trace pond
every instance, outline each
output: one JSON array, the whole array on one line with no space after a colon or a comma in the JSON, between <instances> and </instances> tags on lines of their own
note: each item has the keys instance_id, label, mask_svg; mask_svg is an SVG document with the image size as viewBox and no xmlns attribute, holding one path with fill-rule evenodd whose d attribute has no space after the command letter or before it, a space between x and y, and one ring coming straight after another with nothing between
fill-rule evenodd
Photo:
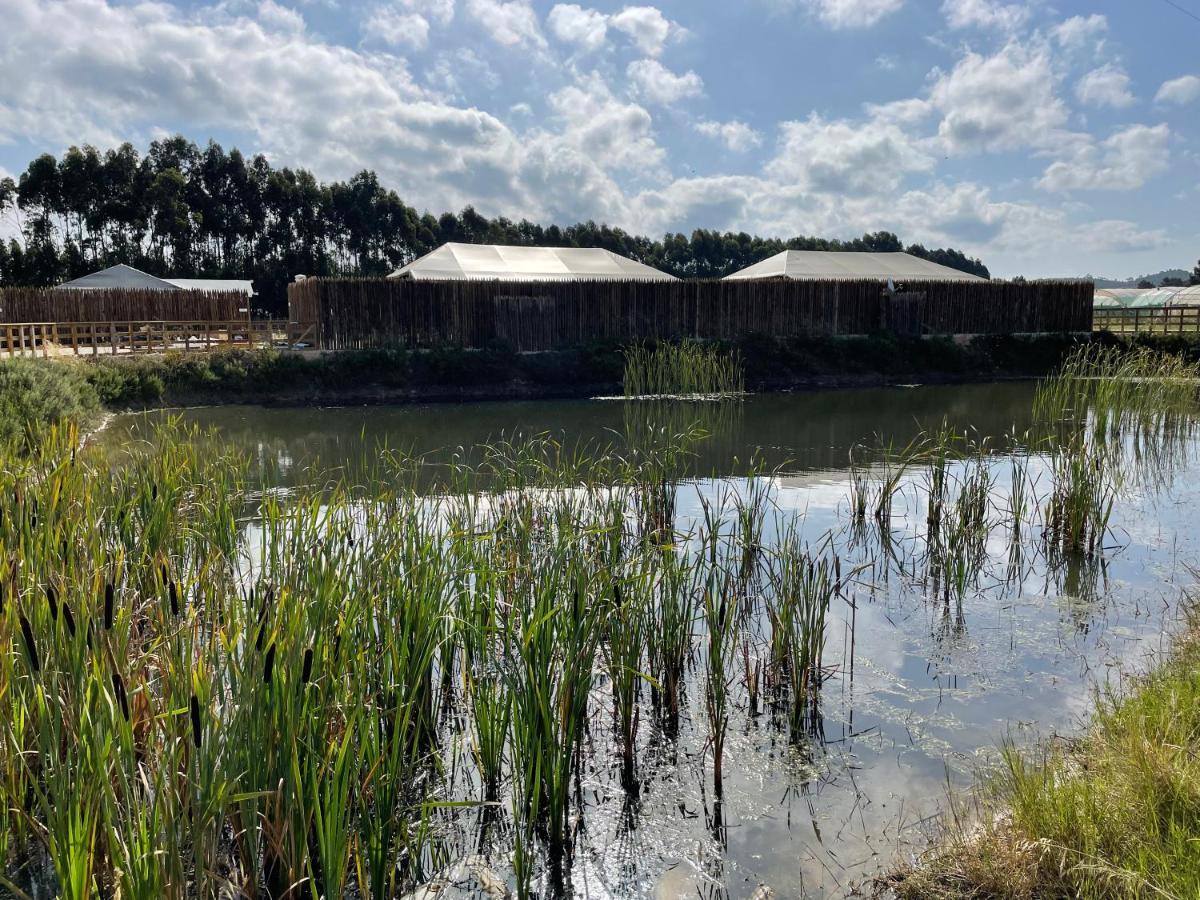
<instances>
[{"instance_id":1,"label":"pond","mask_svg":"<svg viewBox=\"0 0 1200 900\"><path fill-rule=\"evenodd\" d=\"M855 529L850 509L856 479L889 471L880 447L900 448L943 423L969 435L988 471L989 505L997 511L1009 500L1014 478L1027 478L1034 494L1045 494L1051 463L1022 449L1021 436L1033 425L1034 384L1017 382L955 386L922 386L757 396L708 410L694 403L672 420L697 419L712 434L697 445L674 497L675 528L692 535L708 507L725 507L749 490L745 474L752 465L770 503L761 542L771 546L790 528L808 548L835 548L847 577L825 623L824 679L810 734L797 742L772 714L751 708L741 675L732 674L723 799L714 802L708 724L699 663L694 661L676 736L643 726L638 745L638 790L626 791L612 753L614 724L604 678L598 678L580 769L575 844L564 893L585 898L761 897L764 884L780 897L844 897L903 854L922 847L949 790L964 789L1005 740L1021 744L1055 733L1079 733L1098 686L1115 684L1140 669L1167 643L1198 547L1194 512L1200 499L1200 466L1189 437L1153 479L1127 479L1115 499L1103 553L1093 560L1053 560L1037 550L1036 527L1019 542L991 527L977 571L959 596L931 582L922 557L928 513L924 468L901 471L890 521ZM221 406L174 413L249 452L259 479L281 486L302 486L319 465L356 469L386 445L411 450L433 464L501 435L545 433L594 445L619 441L641 414L620 400L306 409ZM448 809L437 818L437 858L443 897L496 895L498 882L512 883L511 846L501 828L490 834L479 809ZM101 443L115 450L163 414L121 416L102 434ZM470 786L445 773L444 800L469 800ZM952 476L965 483L971 463L952 465Z\"/></svg>"}]
</instances>

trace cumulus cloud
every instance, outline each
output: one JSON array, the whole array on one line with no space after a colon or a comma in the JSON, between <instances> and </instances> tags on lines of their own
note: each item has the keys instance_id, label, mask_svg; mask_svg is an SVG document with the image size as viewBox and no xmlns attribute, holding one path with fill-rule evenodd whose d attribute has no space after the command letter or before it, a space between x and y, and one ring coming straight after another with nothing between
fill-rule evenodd
<instances>
[{"instance_id":1,"label":"cumulus cloud","mask_svg":"<svg viewBox=\"0 0 1200 900\"><path fill-rule=\"evenodd\" d=\"M1038 183L1040 187L1052 191L1091 190L1131 190L1139 188L1148 180L1166 170L1169 162L1170 127L1164 123L1156 126L1135 125L1118 131L1099 144L1089 141L1082 143L1070 157L1056 161L1049 166Z\"/></svg>"},{"instance_id":2,"label":"cumulus cloud","mask_svg":"<svg viewBox=\"0 0 1200 900\"><path fill-rule=\"evenodd\" d=\"M672 105L684 99L699 96L703 93L703 82L699 75L690 70L682 74L676 74L656 59L643 59L629 63L626 72L636 95L652 103L665 106Z\"/></svg>"},{"instance_id":3,"label":"cumulus cloud","mask_svg":"<svg viewBox=\"0 0 1200 900\"><path fill-rule=\"evenodd\" d=\"M364 23L364 35L369 39L376 39L393 46L405 45L414 49L423 49L428 43L430 24L426 18L418 13L404 11L393 5L376 9L368 17Z\"/></svg>"},{"instance_id":4,"label":"cumulus cloud","mask_svg":"<svg viewBox=\"0 0 1200 900\"><path fill-rule=\"evenodd\" d=\"M805 0L806 4L821 22L834 29L854 29L871 27L887 16L899 10L904 4L904 0Z\"/></svg>"},{"instance_id":5,"label":"cumulus cloud","mask_svg":"<svg viewBox=\"0 0 1200 900\"><path fill-rule=\"evenodd\" d=\"M698 133L717 140L734 153L744 153L761 146L763 139L762 134L745 123L735 119L725 122L709 120L701 120L695 123L693 127Z\"/></svg>"},{"instance_id":6,"label":"cumulus cloud","mask_svg":"<svg viewBox=\"0 0 1200 900\"><path fill-rule=\"evenodd\" d=\"M576 4L557 4L550 11L547 22L551 32L558 40L578 45L583 51L594 51L603 46L607 40L608 17L594 9L587 9Z\"/></svg>"},{"instance_id":7,"label":"cumulus cloud","mask_svg":"<svg viewBox=\"0 0 1200 900\"><path fill-rule=\"evenodd\" d=\"M649 6L629 6L610 18L611 26L628 36L638 49L647 56L659 56L669 40L678 40L686 35L686 29L667 19L658 8Z\"/></svg>"},{"instance_id":8,"label":"cumulus cloud","mask_svg":"<svg viewBox=\"0 0 1200 900\"><path fill-rule=\"evenodd\" d=\"M1052 31L1054 37L1061 47L1068 50L1077 51L1084 49L1091 45L1098 49L1108 28L1107 18L1101 14L1093 14L1086 16L1074 16L1058 24Z\"/></svg>"},{"instance_id":9,"label":"cumulus cloud","mask_svg":"<svg viewBox=\"0 0 1200 900\"><path fill-rule=\"evenodd\" d=\"M1126 108L1134 103L1135 99L1130 89L1130 77L1119 65L1108 63L1087 73L1080 78L1075 87L1075 93L1080 102L1086 105L1098 107Z\"/></svg>"},{"instance_id":10,"label":"cumulus cloud","mask_svg":"<svg viewBox=\"0 0 1200 900\"><path fill-rule=\"evenodd\" d=\"M1030 8L1021 4L1003 4L987 0L943 0L942 11L950 28L955 29L977 28L1013 31L1024 25L1030 17Z\"/></svg>"},{"instance_id":11,"label":"cumulus cloud","mask_svg":"<svg viewBox=\"0 0 1200 900\"><path fill-rule=\"evenodd\" d=\"M1155 96L1155 102L1163 104L1173 104L1182 105L1190 103L1200 98L1200 77L1193 75L1186 75L1179 78L1166 81L1161 85Z\"/></svg>"},{"instance_id":12,"label":"cumulus cloud","mask_svg":"<svg viewBox=\"0 0 1200 900\"><path fill-rule=\"evenodd\" d=\"M543 49L547 43L541 32L538 17L529 0L466 0L466 12L481 25L494 41L506 47L526 46Z\"/></svg>"},{"instance_id":13,"label":"cumulus cloud","mask_svg":"<svg viewBox=\"0 0 1200 900\"><path fill-rule=\"evenodd\" d=\"M596 51L606 44L610 30L620 33L645 57L659 57L667 44L684 38L689 33L682 26L666 17L656 6L628 6L611 15L573 3L559 3L552 8L547 18L547 24L552 34L560 41L578 46L584 52Z\"/></svg>"},{"instance_id":14,"label":"cumulus cloud","mask_svg":"<svg viewBox=\"0 0 1200 900\"><path fill-rule=\"evenodd\" d=\"M844 120L828 121L813 113L807 120L785 122L780 126L781 136L776 157L767 164L767 174L777 180L795 184L816 192L855 194L883 193L895 189L906 174L932 171L934 159L917 146L910 136L895 125L879 121L856 123Z\"/></svg>"},{"instance_id":15,"label":"cumulus cloud","mask_svg":"<svg viewBox=\"0 0 1200 900\"><path fill-rule=\"evenodd\" d=\"M1056 93L1057 78L1048 49L1043 46L1023 44L1013 41L992 56L984 56L974 52L967 52L950 72L938 72L930 90L930 101L942 117L937 132L947 148L952 153L994 152L1049 145L1061 140L1064 127L1068 119L1068 110Z\"/></svg>"}]
</instances>

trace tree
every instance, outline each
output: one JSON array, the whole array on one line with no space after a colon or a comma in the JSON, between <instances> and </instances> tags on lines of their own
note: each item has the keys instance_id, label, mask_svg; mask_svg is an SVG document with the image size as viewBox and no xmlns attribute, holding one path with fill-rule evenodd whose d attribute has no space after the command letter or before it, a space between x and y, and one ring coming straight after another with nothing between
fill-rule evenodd
<instances>
[{"instance_id":1,"label":"tree","mask_svg":"<svg viewBox=\"0 0 1200 900\"><path fill-rule=\"evenodd\" d=\"M1200 260L1198 260L1197 264L1192 273L1189 280L1191 285L1200 285Z\"/></svg>"},{"instance_id":2,"label":"tree","mask_svg":"<svg viewBox=\"0 0 1200 900\"><path fill-rule=\"evenodd\" d=\"M51 284L121 262L158 274L254 279L261 306L278 315L286 309L286 286L295 275L384 274L450 240L539 246L602 247L682 277L719 278L787 249L895 252L905 249L897 234L881 230L845 241L800 235L787 240L705 229L653 239L592 221L565 226L487 217L471 207L438 215L409 206L367 169L344 181L321 183L309 170L273 167L263 155L249 157L212 141L202 148L180 135L152 142L143 156L129 142L102 152L91 146L71 147L59 159L47 153L32 160L18 179L0 180L0 217L19 208L21 239L0 250L0 284ZM907 252L987 278L984 264L953 248L929 249L914 243Z\"/></svg>"},{"instance_id":3,"label":"tree","mask_svg":"<svg viewBox=\"0 0 1200 900\"><path fill-rule=\"evenodd\" d=\"M1140 289L1152 289L1156 287L1155 283L1149 280L1144 279L1139 281L1137 287Z\"/></svg>"}]
</instances>

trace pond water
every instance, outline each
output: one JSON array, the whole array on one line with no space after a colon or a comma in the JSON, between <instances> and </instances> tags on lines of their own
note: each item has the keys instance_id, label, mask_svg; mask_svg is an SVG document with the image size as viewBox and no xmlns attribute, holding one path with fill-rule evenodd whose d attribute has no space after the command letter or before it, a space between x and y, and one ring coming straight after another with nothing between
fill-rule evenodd
<instances>
[{"instance_id":1,"label":"pond water","mask_svg":"<svg viewBox=\"0 0 1200 900\"><path fill-rule=\"evenodd\" d=\"M1032 426L1033 383L999 383L768 395L681 415L699 418L712 434L700 443L676 502L677 526L686 533L708 503L745 490L746 462L758 455L774 511L763 538L769 544L780 521L795 522L813 547L830 534L852 579L829 613L819 729L799 747L764 715L752 715L737 692L729 726L724 802L713 804L702 690L689 690L678 739L668 742L644 727L639 764L640 794L630 801L607 754L587 749L580 778L584 803L568 892L586 898L750 897L764 883L780 897L844 897L903 854L925 846L931 821L951 790L965 787L1005 740L1020 742L1081 729L1096 689L1140 670L1167 643L1196 552L1195 510L1200 499L1200 470L1190 442L1161 479L1128 483L1117 496L1102 562L1053 564L1032 551L1014 561L1008 538L989 534L985 564L959 601L933 588L918 562L924 511L918 471L904 475L887 536L856 534L848 524L852 448L862 444L904 446L922 430L946 422L996 446ZM577 401L309 409L219 407L177 413L249 451L261 477L286 485L301 485L318 465L355 467L387 444L426 454L431 463L498 436L543 432L603 444L623 434L631 421L625 402ZM502 841L479 847L476 810L446 817L445 857L448 862L481 851L502 880L510 875ZM118 418L100 440L118 448L157 415ZM1010 489L1010 456L991 455L993 504ZM588 748L611 741L609 714L596 708ZM1036 458L1025 462L1033 482L1045 489L1048 466ZM488 896L476 880L439 896Z\"/></svg>"}]
</instances>

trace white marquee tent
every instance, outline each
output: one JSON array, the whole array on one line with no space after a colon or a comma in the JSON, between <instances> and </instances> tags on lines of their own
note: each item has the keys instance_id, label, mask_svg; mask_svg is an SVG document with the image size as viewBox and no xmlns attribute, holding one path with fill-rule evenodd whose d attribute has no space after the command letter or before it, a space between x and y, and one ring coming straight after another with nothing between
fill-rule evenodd
<instances>
[{"instance_id":1,"label":"white marquee tent","mask_svg":"<svg viewBox=\"0 0 1200 900\"><path fill-rule=\"evenodd\" d=\"M252 280L173 278L160 278L124 264L118 264L111 267L62 284L59 288L75 290L151 290L174 291L183 290L202 291L239 292L251 296L255 295Z\"/></svg>"},{"instance_id":2,"label":"white marquee tent","mask_svg":"<svg viewBox=\"0 0 1200 900\"><path fill-rule=\"evenodd\" d=\"M492 280L513 281L616 280L670 281L675 277L651 267L603 249L595 248L558 248L447 243L436 250L400 268L388 277L421 280Z\"/></svg>"},{"instance_id":3,"label":"white marquee tent","mask_svg":"<svg viewBox=\"0 0 1200 900\"><path fill-rule=\"evenodd\" d=\"M957 270L902 252L889 253L787 250L728 276L726 280L741 280L779 278L798 279L862 279L927 281L934 280L983 281L978 276Z\"/></svg>"}]
</instances>

